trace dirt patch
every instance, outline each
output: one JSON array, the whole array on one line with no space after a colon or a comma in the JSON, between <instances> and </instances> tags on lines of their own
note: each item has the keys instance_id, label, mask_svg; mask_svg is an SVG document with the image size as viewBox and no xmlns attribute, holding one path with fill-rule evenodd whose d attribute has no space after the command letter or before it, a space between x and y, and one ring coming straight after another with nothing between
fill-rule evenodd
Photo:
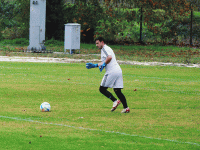
<instances>
[{"instance_id":1,"label":"dirt patch","mask_svg":"<svg viewBox=\"0 0 200 150\"><path fill-rule=\"evenodd\" d=\"M96 59L90 60L82 59L78 59L60 58L42 57L27 57L5 56L0 56L0 61L17 62L34 62L51 63L78 63L95 62L100 62L100 60ZM146 62L128 61L123 61L119 60L118 63L120 64L137 65L155 66L174 66L187 67L191 67L200 68L200 64L190 64L172 63L154 62Z\"/></svg>"}]
</instances>

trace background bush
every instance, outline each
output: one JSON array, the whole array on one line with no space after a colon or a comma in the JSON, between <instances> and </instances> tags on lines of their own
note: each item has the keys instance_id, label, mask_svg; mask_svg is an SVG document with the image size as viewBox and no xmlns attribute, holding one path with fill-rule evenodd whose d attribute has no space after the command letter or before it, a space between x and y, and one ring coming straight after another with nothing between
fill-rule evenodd
<instances>
[{"instance_id":1,"label":"background bush","mask_svg":"<svg viewBox=\"0 0 200 150\"><path fill-rule=\"evenodd\" d=\"M25 38L18 38L20 39L17 38L12 40L9 39L3 40L2 44L5 45L12 45L25 46L29 45L29 40Z\"/></svg>"},{"instance_id":2,"label":"background bush","mask_svg":"<svg viewBox=\"0 0 200 150\"><path fill-rule=\"evenodd\" d=\"M109 1L100 4L98 0L93 0L86 3L85 0L77 0L74 4L61 1L54 0L50 1L47 1L46 30L46 40L56 39L57 40L64 41L64 24L71 23L77 23L81 24L81 43L93 43L96 36L104 36L109 43L127 44L139 42L140 34L140 5L134 5L135 8L128 7L124 5L117 6L115 2ZM167 43L174 40L187 41L190 37L190 14L187 16L181 16L179 12L169 12L165 9L153 9L146 7L143 8L142 33L142 40L147 43L149 42L153 43L157 42L161 42L166 45ZM30 6L30 0L16 0L11 2L1 1L0 14L2 17L0 20L0 39L4 38L5 39L25 38L29 39L29 28ZM200 36L200 12L194 12L193 21L193 39L198 43ZM189 6L186 10L190 12ZM170 13L175 14L171 17ZM150 17L148 17L148 13L150 13ZM152 5L149 2L149 7ZM148 22L145 20L149 18Z\"/></svg>"},{"instance_id":3,"label":"background bush","mask_svg":"<svg viewBox=\"0 0 200 150\"><path fill-rule=\"evenodd\" d=\"M14 26L16 27L6 28L5 29L5 30L1 32L4 39L14 39L24 37L25 35L24 34L25 29L26 30L23 26L21 27Z\"/></svg>"},{"instance_id":4,"label":"background bush","mask_svg":"<svg viewBox=\"0 0 200 150\"><path fill-rule=\"evenodd\" d=\"M102 12L103 14L103 9L101 8L99 3L97 2L83 3L85 2L78 2L74 4L66 4L65 7L64 11L66 15L65 16L64 21L67 23L77 23L81 24L81 42L88 43L94 42L94 32L96 31L96 27L99 20L103 17Z\"/></svg>"}]
</instances>

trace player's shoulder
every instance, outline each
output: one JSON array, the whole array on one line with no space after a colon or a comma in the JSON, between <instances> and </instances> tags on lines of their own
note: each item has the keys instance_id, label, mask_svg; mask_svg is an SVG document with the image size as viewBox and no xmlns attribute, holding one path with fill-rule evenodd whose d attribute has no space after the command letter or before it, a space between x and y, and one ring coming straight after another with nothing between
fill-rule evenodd
<instances>
[{"instance_id":1,"label":"player's shoulder","mask_svg":"<svg viewBox=\"0 0 200 150\"><path fill-rule=\"evenodd\" d=\"M108 50L108 51L112 50L112 48L105 44L103 48L105 49L103 50Z\"/></svg>"},{"instance_id":2,"label":"player's shoulder","mask_svg":"<svg viewBox=\"0 0 200 150\"><path fill-rule=\"evenodd\" d=\"M112 53L113 53L111 48L105 44L104 47L103 47L101 52L103 52L101 53L107 55L105 56L112 55Z\"/></svg>"}]
</instances>

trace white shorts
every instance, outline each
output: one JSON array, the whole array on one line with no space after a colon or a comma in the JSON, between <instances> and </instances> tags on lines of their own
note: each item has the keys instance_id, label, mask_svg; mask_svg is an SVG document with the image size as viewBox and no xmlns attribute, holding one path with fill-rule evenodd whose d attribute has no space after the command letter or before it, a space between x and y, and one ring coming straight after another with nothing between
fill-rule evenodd
<instances>
[{"instance_id":1,"label":"white shorts","mask_svg":"<svg viewBox=\"0 0 200 150\"><path fill-rule=\"evenodd\" d=\"M123 80L122 71L118 71L116 72L108 73L108 74L106 73L103 78L101 84L101 86L105 87L114 88L123 88Z\"/></svg>"}]
</instances>

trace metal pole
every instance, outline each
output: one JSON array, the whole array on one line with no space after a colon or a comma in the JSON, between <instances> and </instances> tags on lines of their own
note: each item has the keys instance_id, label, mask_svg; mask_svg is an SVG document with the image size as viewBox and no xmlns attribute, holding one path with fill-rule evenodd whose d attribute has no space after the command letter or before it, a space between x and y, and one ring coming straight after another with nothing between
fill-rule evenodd
<instances>
[{"instance_id":1,"label":"metal pole","mask_svg":"<svg viewBox=\"0 0 200 150\"><path fill-rule=\"evenodd\" d=\"M142 8L141 6L141 10L140 21L140 43L142 43L142 23L143 13L142 15L143 11L142 13Z\"/></svg>"},{"instance_id":2,"label":"metal pole","mask_svg":"<svg viewBox=\"0 0 200 150\"><path fill-rule=\"evenodd\" d=\"M190 31L190 45L192 46L193 45L192 40L192 28L193 16L193 11L191 7L191 18ZM192 5L191 4L191 6L192 6Z\"/></svg>"}]
</instances>

